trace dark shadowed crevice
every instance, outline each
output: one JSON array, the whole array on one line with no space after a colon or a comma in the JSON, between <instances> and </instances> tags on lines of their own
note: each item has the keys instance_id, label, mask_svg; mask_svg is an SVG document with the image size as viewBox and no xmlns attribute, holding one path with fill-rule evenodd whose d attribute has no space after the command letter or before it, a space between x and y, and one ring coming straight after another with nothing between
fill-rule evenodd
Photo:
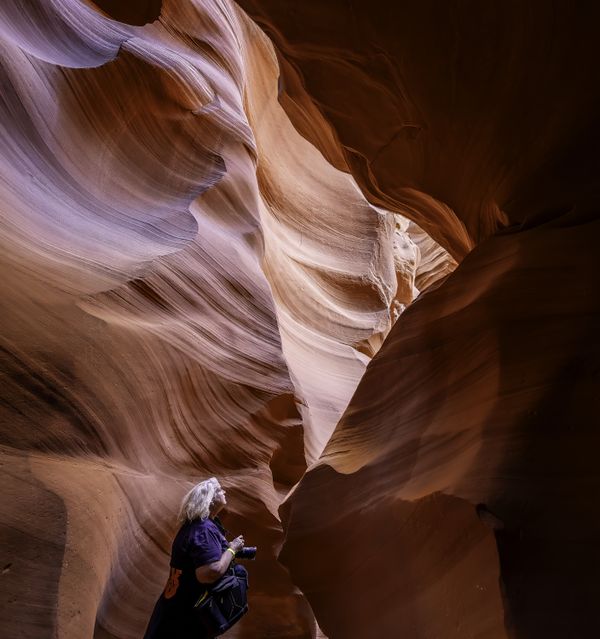
<instances>
[{"instance_id":1,"label":"dark shadowed crevice","mask_svg":"<svg viewBox=\"0 0 600 639\"><path fill-rule=\"evenodd\" d=\"M128 0L124 3L123 0L94 0L95 4L113 19L127 24L140 26L155 21L159 17L162 6L162 0Z\"/></svg>"}]
</instances>

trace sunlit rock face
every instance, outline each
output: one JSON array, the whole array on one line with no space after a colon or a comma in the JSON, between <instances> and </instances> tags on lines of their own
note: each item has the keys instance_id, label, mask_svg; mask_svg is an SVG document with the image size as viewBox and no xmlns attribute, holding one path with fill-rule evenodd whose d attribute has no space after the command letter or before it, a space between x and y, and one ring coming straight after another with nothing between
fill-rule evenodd
<instances>
[{"instance_id":1,"label":"sunlit rock face","mask_svg":"<svg viewBox=\"0 0 600 639\"><path fill-rule=\"evenodd\" d=\"M297 128L337 167L351 171L369 201L409 217L460 260L474 247L453 274L423 295L402 315L369 366L319 461L311 467L282 508L287 536L281 558L308 599L328 637L550 638L599 636L600 519L594 507L600 485L598 465L599 302L600 183L597 172L600 90L590 71L598 66L597 10L568 3L384 3L242 0L241 4L274 40L282 68L281 101ZM332 569L316 571L306 557Z\"/></svg>"},{"instance_id":2,"label":"sunlit rock face","mask_svg":"<svg viewBox=\"0 0 600 639\"><path fill-rule=\"evenodd\" d=\"M128 639L141 636L156 597L164 586L178 502L191 483L216 474L229 492L228 529L261 548L252 570L251 613L230 633L232 637L316 637L320 632L309 602L276 558L284 538L278 508L308 467L319 459L367 366L397 318L418 294L440 282L456 265L452 257L403 214L369 202L345 166L337 166L294 126L278 101L279 67L270 41L234 3L221 1L85 2L78 0L6 0L0 7L2 69L0 223L2 378L0 413L3 496L0 517L3 544L1 632L2 636Z\"/></svg>"}]
</instances>

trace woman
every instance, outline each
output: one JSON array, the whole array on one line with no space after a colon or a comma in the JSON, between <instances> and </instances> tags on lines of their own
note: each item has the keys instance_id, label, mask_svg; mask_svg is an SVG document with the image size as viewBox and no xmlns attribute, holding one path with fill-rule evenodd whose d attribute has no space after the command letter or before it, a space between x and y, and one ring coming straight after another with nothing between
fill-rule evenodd
<instances>
[{"instance_id":1,"label":"woman","mask_svg":"<svg viewBox=\"0 0 600 639\"><path fill-rule=\"evenodd\" d=\"M156 604L143 639L201 639L206 636L194 616L193 609L194 604L210 584L214 583L226 573L235 555L244 545L244 538L240 535L229 544L225 538L223 528L215 518L226 504L225 492L215 477L195 485L183 498L179 515L182 524L172 544L170 573L166 586Z\"/></svg>"}]
</instances>

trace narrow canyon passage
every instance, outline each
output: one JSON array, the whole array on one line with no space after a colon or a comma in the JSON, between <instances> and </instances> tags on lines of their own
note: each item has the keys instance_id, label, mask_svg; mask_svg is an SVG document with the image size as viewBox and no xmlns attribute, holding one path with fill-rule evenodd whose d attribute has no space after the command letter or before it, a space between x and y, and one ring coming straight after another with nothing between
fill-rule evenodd
<instances>
[{"instance_id":1,"label":"narrow canyon passage","mask_svg":"<svg viewBox=\"0 0 600 639\"><path fill-rule=\"evenodd\" d=\"M597 173L600 89L595 81L597 11L565 3L438 3L257 0L134 0L6 0L0 5L1 97L0 194L1 331L0 442L2 556L0 634L5 637L131 639L142 636L155 600L165 584L179 501L191 484L216 475L229 493L225 526L260 549L250 569L250 612L226 635L233 638L586 639L600 635L597 615L600 520L593 505L598 491L598 326L600 182Z\"/></svg>"}]
</instances>

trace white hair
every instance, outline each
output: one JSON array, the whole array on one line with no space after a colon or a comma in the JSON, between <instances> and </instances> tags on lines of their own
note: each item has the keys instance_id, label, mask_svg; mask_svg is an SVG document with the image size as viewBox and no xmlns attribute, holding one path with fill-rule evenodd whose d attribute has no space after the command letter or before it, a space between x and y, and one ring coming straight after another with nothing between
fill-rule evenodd
<instances>
[{"instance_id":1,"label":"white hair","mask_svg":"<svg viewBox=\"0 0 600 639\"><path fill-rule=\"evenodd\" d=\"M184 497L182 501L179 513L179 520L183 522L198 519L205 520L209 517L211 504L212 504L215 494L220 489L220 483L214 476L195 485Z\"/></svg>"}]
</instances>

